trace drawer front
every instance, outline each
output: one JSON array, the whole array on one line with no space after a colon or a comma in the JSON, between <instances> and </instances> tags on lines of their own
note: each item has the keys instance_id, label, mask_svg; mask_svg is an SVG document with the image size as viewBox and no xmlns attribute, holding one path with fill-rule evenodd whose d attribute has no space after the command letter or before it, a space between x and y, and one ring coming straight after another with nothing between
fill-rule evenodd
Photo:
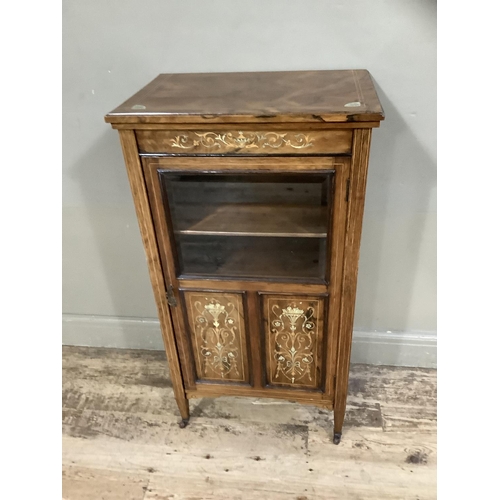
<instances>
[{"instance_id":1,"label":"drawer front","mask_svg":"<svg viewBox=\"0 0 500 500\"><path fill-rule=\"evenodd\" d=\"M304 296L262 295L262 311L264 334L267 384L273 386L287 386L305 389L320 389L323 385L323 346L325 319L325 296Z\"/></svg>"},{"instance_id":2,"label":"drawer front","mask_svg":"<svg viewBox=\"0 0 500 500\"><path fill-rule=\"evenodd\" d=\"M190 341L195 362L197 380L202 381L234 382L249 383L249 365L247 355L247 332L246 328L242 293L230 293L199 291L185 291L183 294Z\"/></svg>"},{"instance_id":3,"label":"drawer front","mask_svg":"<svg viewBox=\"0 0 500 500\"><path fill-rule=\"evenodd\" d=\"M308 131L290 130L268 131L241 131L232 129L211 131L203 130L137 130L136 135L140 153L195 154L232 154L249 155L298 154L302 155L315 154L347 154L351 152L352 130L318 130Z\"/></svg>"}]
</instances>

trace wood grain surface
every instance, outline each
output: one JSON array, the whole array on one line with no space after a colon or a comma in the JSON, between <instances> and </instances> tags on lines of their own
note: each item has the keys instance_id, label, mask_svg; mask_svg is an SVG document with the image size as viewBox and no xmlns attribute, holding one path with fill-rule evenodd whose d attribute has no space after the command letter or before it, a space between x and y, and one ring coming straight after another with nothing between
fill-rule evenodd
<instances>
[{"instance_id":1,"label":"wood grain surface","mask_svg":"<svg viewBox=\"0 0 500 500\"><path fill-rule=\"evenodd\" d=\"M321 71L174 74L161 74L133 96L106 116L106 121L110 123L204 123L223 122L227 123L290 122L376 122L383 119L384 115L368 70L328 70Z\"/></svg>"},{"instance_id":2,"label":"wood grain surface","mask_svg":"<svg viewBox=\"0 0 500 500\"><path fill-rule=\"evenodd\" d=\"M331 444L332 411L276 400L252 398L208 398L191 401L191 423L182 431L177 424L179 416L164 352L65 347L63 351L63 440L62 473L64 500L195 500L333 500L337 499L376 500L431 500L436 498L436 374L434 370L356 365L351 366L348 404L342 441L338 447Z\"/></svg>"},{"instance_id":3,"label":"wood grain surface","mask_svg":"<svg viewBox=\"0 0 500 500\"><path fill-rule=\"evenodd\" d=\"M200 159L199 157L166 157L162 158L147 158L143 159L144 169L152 170L183 171L189 172L192 171L201 173L206 172L212 173L219 172L234 172L247 173L251 172L276 173L310 173L334 170L338 159L334 157L275 157L271 158L251 157L204 157Z\"/></svg>"}]
</instances>

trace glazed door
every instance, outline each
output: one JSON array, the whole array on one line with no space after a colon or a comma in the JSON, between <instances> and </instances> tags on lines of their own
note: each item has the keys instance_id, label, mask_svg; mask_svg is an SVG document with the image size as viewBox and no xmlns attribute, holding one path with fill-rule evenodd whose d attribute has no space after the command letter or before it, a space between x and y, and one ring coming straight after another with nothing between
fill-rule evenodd
<instances>
[{"instance_id":1,"label":"glazed door","mask_svg":"<svg viewBox=\"0 0 500 500\"><path fill-rule=\"evenodd\" d=\"M220 173L208 174L160 171L159 176L162 189L162 198L168 202L176 262L176 273L179 278L245 279L284 280L325 282L327 269L326 248L327 244L329 191L333 173L307 174L283 173L278 174Z\"/></svg>"},{"instance_id":2,"label":"glazed door","mask_svg":"<svg viewBox=\"0 0 500 500\"><path fill-rule=\"evenodd\" d=\"M329 376L332 372L326 354L334 349L333 330L336 314L328 313L338 280L345 221L341 200L344 195L348 163L346 159L322 158L227 158L213 157L181 158L143 159L144 169L165 277L171 288L167 289L185 379L188 387L195 389L202 384L219 384L231 386L322 391Z\"/></svg>"}]
</instances>

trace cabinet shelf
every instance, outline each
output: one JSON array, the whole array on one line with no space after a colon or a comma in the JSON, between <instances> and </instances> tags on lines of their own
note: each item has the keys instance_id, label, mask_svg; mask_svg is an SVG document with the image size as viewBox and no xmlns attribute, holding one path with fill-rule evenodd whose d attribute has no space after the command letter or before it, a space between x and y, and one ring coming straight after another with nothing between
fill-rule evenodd
<instances>
[{"instance_id":1,"label":"cabinet shelf","mask_svg":"<svg viewBox=\"0 0 500 500\"><path fill-rule=\"evenodd\" d=\"M322 206L300 205L275 205L232 203L217 205L183 204L176 209L177 225L175 232L179 234L190 235L238 236L321 238L327 238L327 208Z\"/></svg>"}]
</instances>

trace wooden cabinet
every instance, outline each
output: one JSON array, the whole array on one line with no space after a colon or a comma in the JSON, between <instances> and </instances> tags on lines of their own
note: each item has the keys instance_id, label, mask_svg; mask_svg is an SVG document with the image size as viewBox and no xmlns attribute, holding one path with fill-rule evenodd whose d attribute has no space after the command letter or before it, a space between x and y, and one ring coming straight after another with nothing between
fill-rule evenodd
<instances>
[{"instance_id":1,"label":"wooden cabinet","mask_svg":"<svg viewBox=\"0 0 500 500\"><path fill-rule=\"evenodd\" d=\"M161 75L105 117L119 133L147 257L175 394L182 415L181 428L189 422L189 398L225 395L281 398L334 409L334 442L339 443L345 413L358 260L371 131L384 117L368 71L330 71Z\"/></svg>"}]
</instances>

